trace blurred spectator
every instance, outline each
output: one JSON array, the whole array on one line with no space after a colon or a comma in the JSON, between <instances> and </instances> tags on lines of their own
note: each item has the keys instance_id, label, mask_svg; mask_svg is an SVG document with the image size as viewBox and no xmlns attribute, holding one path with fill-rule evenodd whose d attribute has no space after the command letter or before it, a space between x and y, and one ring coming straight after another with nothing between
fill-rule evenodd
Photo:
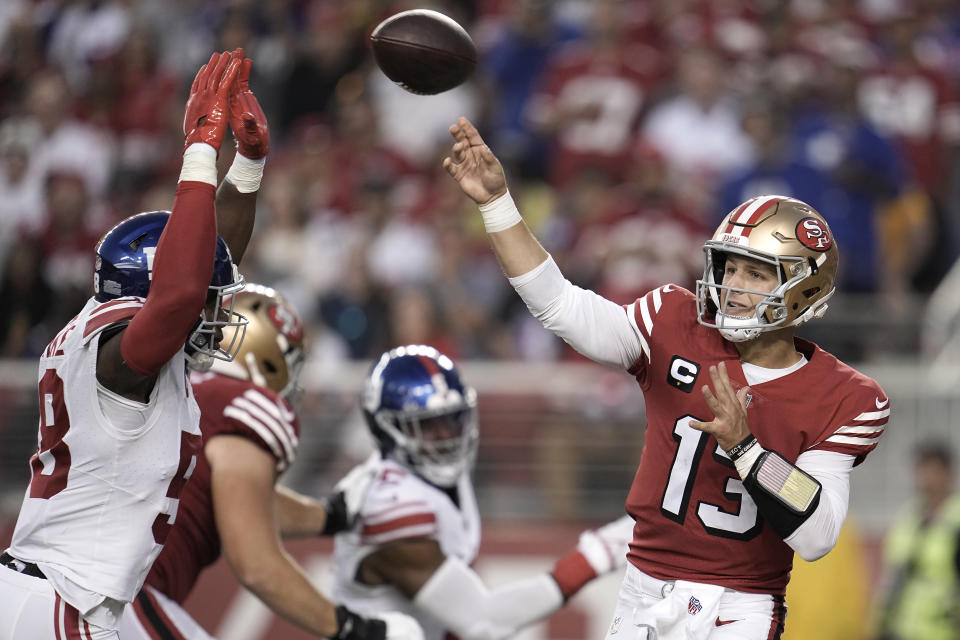
<instances>
[{"instance_id":1,"label":"blurred spectator","mask_svg":"<svg viewBox=\"0 0 960 640\"><path fill-rule=\"evenodd\" d=\"M856 88L859 107L874 126L884 134L893 137L902 147L911 170L912 178L940 202L945 200L950 162L960 148L960 97L957 93L957 80L936 69L923 65L918 56L918 42L922 26L920 15L905 12L885 25L882 44L884 48L883 63L863 76Z\"/></svg>"},{"instance_id":2,"label":"blurred spectator","mask_svg":"<svg viewBox=\"0 0 960 640\"><path fill-rule=\"evenodd\" d=\"M367 263L367 244L360 242L353 246L345 257L341 279L338 286L323 294L318 301L316 314L318 319L339 335L347 345L350 359L365 359L385 349L389 341L390 321L388 315L391 297L372 280Z\"/></svg>"},{"instance_id":3,"label":"blurred spectator","mask_svg":"<svg viewBox=\"0 0 960 640\"><path fill-rule=\"evenodd\" d=\"M44 275L53 290L53 295L49 301L51 314L49 320L56 327L66 324L91 294L93 282L90 275L91 251L96 245L103 230L110 226L103 220L95 221L95 207L89 197L83 178L73 173L59 171L48 175L46 182L46 192L47 210L46 223L34 236L41 250Z\"/></svg>"},{"instance_id":4,"label":"blurred spectator","mask_svg":"<svg viewBox=\"0 0 960 640\"><path fill-rule=\"evenodd\" d=\"M855 56L844 59L825 58L820 61L819 72L808 88L805 102L797 105L791 132L791 144L798 161L829 175L830 185L820 199L821 209L846 257L839 270L838 287L851 292L877 292L883 284L877 254L881 241L878 232L878 217L880 208L890 203L904 191L907 178L902 156L891 140L877 131L859 111L856 102L855 88L863 69Z\"/></svg>"},{"instance_id":5,"label":"blurred spectator","mask_svg":"<svg viewBox=\"0 0 960 640\"><path fill-rule=\"evenodd\" d=\"M590 4L590 19L585 38L569 44L552 59L543 73L541 84L530 104L529 115L534 130L550 139L548 178L557 188L565 188L584 167L602 166L618 178L629 156L636 127L649 96L658 78L659 62L656 52L642 43L631 39L631 10L635 4L626 0L598 0Z\"/></svg>"},{"instance_id":6,"label":"blurred spectator","mask_svg":"<svg viewBox=\"0 0 960 640\"><path fill-rule=\"evenodd\" d=\"M55 70L47 70L33 75L25 97L26 116L11 121L32 139L28 168L27 184L36 184L41 190L48 172L55 170L69 170L84 178L89 195L97 199L106 194L114 168L114 155L113 142L108 132L96 129L72 117L70 110L73 103L73 98L61 74Z\"/></svg>"},{"instance_id":7,"label":"blurred spectator","mask_svg":"<svg viewBox=\"0 0 960 640\"><path fill-rule=\"evenodd\" d=\"M35 242L21 238L12 244L0 271L0 306L4 311L0 316L0 358L37 358L44 349L57 327L56 320L48 317L53 299L53 292L45 276L40 248Z\"/></svg>"},{"instance_id":8,"label":"blurred spectator","mask_svg":"<svg viewBox=\"0 0 960 640\"><path fill-rule=\"evenodd\" d=\"M118 210L138 210L132 198L149 184L167 176L172 180L178 168L168 159L177 157L180 149L175 137L170 136L172 124L175 132L182 127L182 107L178 99L178 77L158 66L156 42L153 32L143 26L132 30L115 56L104 60L93 67L91 88L86 97L86 106L93 117L112 130L117 140L117 162L112 187L112 198ZM117 201L120 194L128 196L127 200Z\"/></svg>"},{"instance_id":9,"label":"blurred spectator","mask_svg":"<svg viewBox=\"0 0 960 640\"><path fill-rule=\"evenodd\" d=\"M408 285L393 291L389 301L389 335L388 344L393 345L416 344L427 344L459 351L447 328L445 320L440 316L438 306L430 288L423 285Z\"/></svg>"},{"instance_id":10,"label":"blurred spectator","mask_svg":"<svg viewBox=\"0 0 960 640\"><path fill-rule=\"evenodd\" d=\"M512 169L511 174L526 179L546 179L547 148L545 139L531 128L527 119L530 100L546 68L563 47L581 36L579 29L561 18L554 3L543 0L520 0L508 3L507 14L497 31L497 37L489 43L482 55L479 71L483 73L492 85L493 95L488 95L491 145L501 150L501 160Z\"/></svg>"},{"instance_id":11,"label":"blurred spectator","mask_svg":"<svg viewBox=\"0 0 960 640\"><path fill-rule=\"evenodd\" d=\"M960 505L960 497L955 493L953 457L949 441L924 441L916 448L914 472L915 497L898 516L888 533L885 543L886 576L882 597L877 610L878 622L876 639L881 640L948 640L957 638L960 627Z\"/></svg>"},{"instance_id":12,"label":"blurred spectator","mask_svg":"<svg viewBox=\"0 0 960 640\"><path fill-rule=\"evenodd\" d=\"M777 194L797 198L807 203L826 216L828 223L832 221L831 211L824 209L823 200L831 187L829 176L818 168L800 161L791 154L783 120L785 109L763 96L757 96L745 102L742 115L742 128L749 138L754 154L753 162L742 170L730 173L718 188L718 204L712 213L712 225L719 224L723 217L736 206L748 199L763 194Z\"/></svg>"},{"instance_id":13,"label":"blurred spectator","mask_svg":"<svg viewBox=\"0 0 960 640\"><path fill-rule=\"evenodd\" d=\"M121 49L131 25L130 0L76 0L72 2L62 3L54 9L55 15L51 28L49 46L49 58L62 69L73 91L81 89L88 79L90 61L108 58Z\"/></svg>"},{"instance_id":14,"label":"blurred spectator","mask_svg":"<svg viewBox=\"0 0 960 640\"><path fill-rule=\"evenodd\" d=\"M304 116L331 116L337 84L347 75L359 71L366 57L365 35L357 24L351 24L349 3L326 0L304 4L303 23L305 30L300 38L288 73L280 90L280 104L281 110L277 128L284 133L288 131Z\"/></svg>"},{"instance_id":15,"label":"blurred spectator","mask_svg":"<svg viewBox=\"0 0 960 640\"><path fill-rule=\"evenodd\" d=\"M740 125L740 114L726 83L726 75L723 63L716 51L700 47L679 52L677 76L678 94L655 106L650 113L643 128L643 137L662 153L674 177L674 182L696 208L702 210L707 209L720 174L746 166L752 157L750 144Z\"/></svg>"},{"instance_id":16,"label":"blurred spectator","mask_svg":"<svg viewBox=\"0 0 960 640\"><path fill-rule=\"evenodd\" d=\"M19 128L14 122L4 121L0 126L0 265L9 245L13 243L19 231L27 231L38 226L44 206L42 188L37 182L39 175L29 170L30 158L30 150L37 141L30 136L30 131Z\"/></svg>"}]
</instances>

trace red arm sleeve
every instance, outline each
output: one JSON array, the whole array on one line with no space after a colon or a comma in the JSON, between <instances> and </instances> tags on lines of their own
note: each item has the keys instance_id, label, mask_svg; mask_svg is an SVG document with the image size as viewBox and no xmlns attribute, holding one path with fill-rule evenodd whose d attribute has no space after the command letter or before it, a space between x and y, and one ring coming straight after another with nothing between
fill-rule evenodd
<instances>
[{"instance_id":1,"label":"red arm sleeve","mask_svg":"<svg viewBox=\"0 0 960 640\"><path fill-rule=\"evenodd\" d=\"M176 195L170 218L161 236L155 255L150 289L143 308L136 314L122 336L121 354L128 368L142 375L151 375L157 372L182 348L203 307L212 276L217 234L214 201L214 186L201 182L185 181L178 184Z\"/></svg>"}]
</instances>

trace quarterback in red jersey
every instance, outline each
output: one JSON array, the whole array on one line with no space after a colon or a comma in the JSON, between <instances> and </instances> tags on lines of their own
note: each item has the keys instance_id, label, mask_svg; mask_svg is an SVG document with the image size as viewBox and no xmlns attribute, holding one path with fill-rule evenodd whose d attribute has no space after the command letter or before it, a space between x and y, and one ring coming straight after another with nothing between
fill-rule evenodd
<instances>
[{"instance_id":1,"label":"quarterback in red jersey","mask_svg":"<svg viewBox=\"0 0 960 640\"><path fill-rule=\"evenodd\" d=\"M794 337L795 327L824 314L834 289L839 253L825 218L803 202L782 196L762 196L746 201L730 212L704 247L705 267L695 293L668 283L623 306L570 284L524 223L508 192L503 169L472 124L462 117L450 130L455 142L443 167L479 206L494 252L515 289L542 324L592 360L625 369L636 378L645 396L647 423L643 455L625 506L635 524L624 578L608 639L678 638L720 640L759 640L781 637L786 610L783 598L795 552L809 562L826 554L836 542L848 507L850 473L876 446L890 414L889 400L879 385L810 342Z\"/></svg>"},{"instance_id":2,"label":"quarterback in red jersey","mask_svg":"<svg viewBox=\"0 0 960 640\"><path fill-rule=\"evenodd\" d=\"M120 631L124 639L180 638L206 640L211 637L180 607L195 585L202 570L216 561L222 551L241 583L277 614L319 636L347 640L416 640L422 637L419 627L406 616L377 612L377 618L363 618L343 606L335 607L312 583L281 546L280 535L294 537L335 533L347 526L346 494L366 487L362 468L339 485L333 500L317 501L276 485L277 477L293 462L298 445L299 421L287 399L296 389L303 358L303 333L298 314L271 288L249 285L233 299L234 308L244 310L249 323L242 347L232 363L216 363L209 372L193 374L191 381L201 412L202 454L198 458L191 478L183 490L177 521L133 605L125 613Z\"/></svg>"}]
</instances>

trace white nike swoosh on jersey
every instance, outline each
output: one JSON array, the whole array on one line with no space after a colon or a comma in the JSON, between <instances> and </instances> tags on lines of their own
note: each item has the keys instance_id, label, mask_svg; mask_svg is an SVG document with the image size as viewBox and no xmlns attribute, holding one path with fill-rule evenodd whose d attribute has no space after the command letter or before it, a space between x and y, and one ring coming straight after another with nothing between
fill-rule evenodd
<instances>
[{"instance_id":1,"label":"white nike swoosh on jersey","mask_svg":"<svg viewBox=\"0 0 960 640\"><path fill-rule=\"evenodd\" d=\"M885 400L881 402L880 398L878 396L875 401L876 407L878 409L882 409L888 404L889 400L889 399Z\"/></svg>"}]
</instances>

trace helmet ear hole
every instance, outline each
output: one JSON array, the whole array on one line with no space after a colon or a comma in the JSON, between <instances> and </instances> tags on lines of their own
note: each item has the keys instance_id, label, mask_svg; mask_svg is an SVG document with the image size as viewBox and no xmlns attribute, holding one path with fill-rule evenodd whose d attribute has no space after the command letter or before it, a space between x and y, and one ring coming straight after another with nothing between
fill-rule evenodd
<instances>
[{"instance_id":1,"label":"helmet ear hole","mask_svg":"<svg viewBox=\"0 0 960 640\"><path fill-rule=\"evenodd\" d=\"M805 298L809 298L815 295L820 292L821 288L819 287L814 287L806 289L802 292Z\"/></svg>"}]
</instances>

